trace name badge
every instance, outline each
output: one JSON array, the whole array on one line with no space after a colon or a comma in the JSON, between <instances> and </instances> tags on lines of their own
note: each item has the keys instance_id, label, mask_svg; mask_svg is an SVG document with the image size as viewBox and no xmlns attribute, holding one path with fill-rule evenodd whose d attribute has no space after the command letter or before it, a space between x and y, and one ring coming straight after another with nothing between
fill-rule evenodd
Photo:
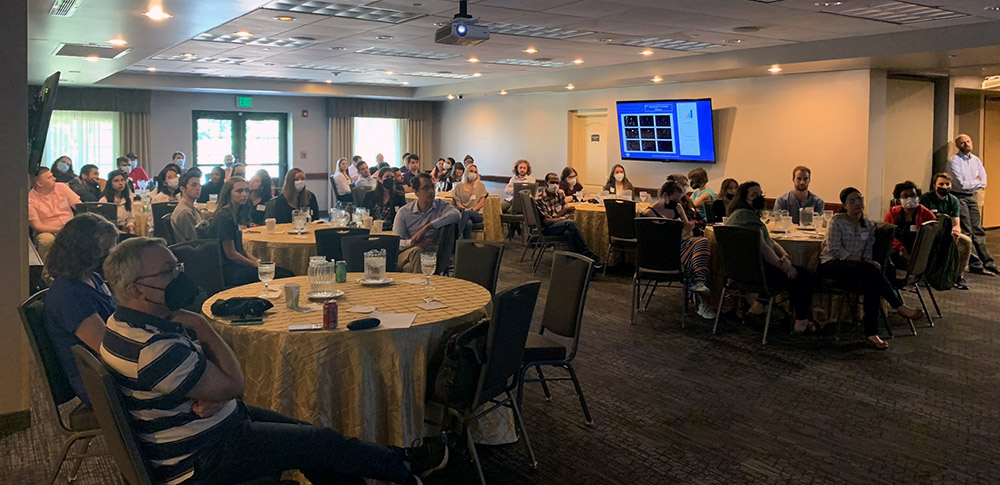
<instances>
[{"instance_id":1,"label":"name badge","mask_svg":"<svg viewBox=\"0 0 1000 485\"><path fill-rule=\"evenodd\" d=\"M256 210L262 212L266 210L266 208L264 204L259 204L256 206Z\"/></svg>"},{"instance_id":2,"label":"name badge","mask_svg":"<svg viewBox=\"0 0 1000 485\"><path fill-rule=\"evenodd\" d=\"M475 201L477 199L477 195L475 194L471 194L470 197L470 201Z\"/></svg>"},{"instance_id":3,"label":"name badge","mask_svg":"<svg viewBox=\"0 0 1000 485\"><path fill-rule=\"evenodd\" d=\"M909 227L909 231L912 232L917 232L917 226L915 225L910 225Z\"/></svg>"}]
</instances>

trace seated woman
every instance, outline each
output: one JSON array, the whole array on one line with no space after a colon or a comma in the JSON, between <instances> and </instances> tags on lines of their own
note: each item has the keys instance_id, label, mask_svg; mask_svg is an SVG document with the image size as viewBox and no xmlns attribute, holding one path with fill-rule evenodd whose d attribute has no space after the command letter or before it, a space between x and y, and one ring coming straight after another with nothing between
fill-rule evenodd
<instances>
[{"instance_id":1,"label":"seated woman","mask_svg":"<svg viewBox=\"0 0 1000 485\"><path fill-rule=\"evenodd\" d=\"M439 158L435 165L430 173L432 179L435 184L440 183L442 178L450 171L450 166L445 158Z\"/></svg>"},{"instance_id":2,"label":"seated woman","mask_svg":"<svg viewBox=\"0 0 1000 485\"><path fill-rule=\"evenodd\" d=\"M879 338L877 334L878 314L880 309L880 302L883 297L900 316L910 319L923 319L923 312L905 305L885 275L878 262L872 260L875 224L864 217L864 199L859 190L853 187L847 187L840 192L840 200L844 208L831 221L820 257L819 273L822 277L832 279L858 289L864 297L864 328L867 345L878 350L888 350L888 343Z\"/></svg>"},{"instance_id":3,"label":"seated woman","mask_svg":"<svg viewBox=\"0 0 1000 485\"><path fill-rule=\"evenodd\" d=\"M812 283L810 274L806 269L792 264L790 257L781 245L771 239L767 227L761 220L760 212L765 208L765 199L759 184L750 180L739 185L735 196L728 209L728 217L724 225L758 230L761 238L760 250L764 263L764 274L769 287L780 288L788 291L795 315L794 332L799 333L815 329L815 325L811 320ZM763 307L757 301L751 310L751 314L763 314Z\"/></svg>"},{"instance_id":4,"label":"seated woman","mask_svg":"<svg viewBox=\"0 0 1000 485\"><path fill-rule=\"evenodd\" d=\"M689 222L685 213L679 202L684 193L681 188L675 181L666 181L659 191L659 199L642 213L642 217L656 217L673 220L679 220L683 222L684 226L680 248L681 261L686 273L690 289L699 297L698 315L706 319L713 319L717 316L715 311L708 302L707 297L709 292L708 281L710 273L710 246L708 240L703 237L694 237L692 232L693 224Z\"/></svg>"},{"instance_id":5,"label":"seated woman","mask_svg":"<svg viewBox=\"0 0 1000 485\"><path fill-rule=\"evenodd\" d=\"M204 203L208 202L211 195L218 195L225 180L225 171L222 167L216 166L211 172L208 180L202 187L201 194L197 202Z\"/></svg>"},{"instance_id":6,"label":"seated woman","mask_svg":"<svg viewBox=\"0 0 1000 485\"><path fill-rule=\"evenodd\" d=\"M337 203L344 206L353 203L352 183L349 173L350 162L345 158L338 159L338 168L336 174L331 178L334 186L334 193ZM288 175L286 175L286 181L285 186L288 186ZM303 172L303 188L305 178Z\"/></svg>"},{"instance_id":7,"label":"seated woman","mask_svg":"<svg viewBox=\"0 0 1000 485\"><path fill-rule=\"evenodd\" d=\"M453 158L449 157L447 159L451 165L451 171L447 177L449 182L448 187L443 190L449 191L453 190L456 185L464 181L464 177L466 169L466 164L459 162L455 162Z\"/></svg>"},{"instance_id":8,"label":"seated woman","mask_svg":"<svg viewBox=\"0 0 1000 485\"><path fill-rule=\"evenodd\" d=\"M614 195L620 195L621 193L626 191L633 192L633 196L635 195L633 186L626 176L624 167L620 164L613 165L613 167L606 183L603 188L604 191Z\"/></svg>"},{"instance_id":9,"label":"seated woman","mask_svg":"<svg viewBox=\"0 0 1000 485\"><path fill-rule=\"evenodd\" d=\"M578 179L577 171L571 167L565 167L561 174L559 188L563 191L566 196L566 203L579 202L583 202L583 192L584 188ZM591 198L590 200L596 200Z\"/></svg>"},{"instance_id":10,"label":"seated woman","mask_svg":"<svg viewBox=\"0 0 1000 485\"><path fill-rule=\"evenodd\" d=\"M230 177L237 177L246 178L246 166L242 163L237 162L232 165L230 173Z\"/></svg>"},{"instance_id":11,"label":"seated woman","mask_svg":"<svg viewBox=\"0 0 1000 485\"><path fill-rule=\"evenodd\" d=\"M73 345L83 344L94 352L98 352L104 336L106 320L116 311L116 304L101 275L103 261L117 241L118 233L114 225L99 215L92 213L83 213L70 220L56 236L54 244L46 258L45 267L54 280L47 293L44 308L44 322L61 366L71 386L85 404L90 402L70 350Z\"/></svg>"},{"instance_id":12,"label":"seated woman","mask_svg":"<svg viewBox=\"0 0 1000 485\"><path fill-rule=\"evenodd\" d=\"M936 215L929 209L920 204L921 191L912 181L906 181L895 185L893 192L893 197L901 201L901 205L890 207L884 217L884 222L894 224L896 227L890 257L894 267L898 269L904 269L908 267L911 252L918 231L924 222L937 220ZM894 273L888 273L891 277Z\"/></svg>"},{"instance_id":13,"label":"seated woman","mask_svg":"<svg viewBox=\"0 0 1000 485\"><path fill-rule=\"evenodd\" d=\"M266 205L273 197L273 190L272 179L266 170L261 169L257 171L249 183L250 193L250 202L248 205L251 223L257 226L264 225L266 217Z\"/></svg>"},{"instance_id":14,"label":"seated woman","mask_svg":"<svg viewBox=\"0 0 1000 485\"><path fill-rule=\"evenodd\" d=\"M699 213L702 219L706 220L710 220L707 213L717 196L713 190L707 186L709 179L707 173L704 169L699 167L692 170L687 174L692 188L694 190L690 197L693 206Z\"/></svg>"},{"instance_id":15,"label":"seated woman","mask_svg":"<svg viewBox=\"0 0 1000 485\"><path fill-rule=\"evenodd\" d=\"M179 178L182 172L180 168L175 164L171 163L166 165L160 172L156 179L157 187L156 192L151 198L151 203L176 202L178 193L179 183Z\"/></svg>"},{"instance_id":16,"label":"seated woman","mask_svg":"<svg viewBox=\"0 0 1000 485\"><path fill-rule=\"evenodd\" d=\"M466 169L464 180L456 184L451 192L455 206L463 213L459 223L459 231L465 239L471 239L472 226L483 222L482 210L489 196L484 184L479 180L478 167L474 164L470 164Z\"/></svg>"},{"instance_id":17,"label":"seated woman","mask_svg":"<svg viewBox=\"0 0 1000 485\"><path fill-rule=\"evenodd\" d=\"M278 224L292 223L292 211L304 208L308 208L314 221L318 214L318 203L314 194L305 187L305 172L298 168L293 168L286 173L284 183L280 194L266 204L265 218L275 218Z\"/></svg>"},{"instance_id":18,"label":"seated woman","mask_svg":"<svg viewBox=\"0 0 1000 485\"><path fill-rule=\"evenodd\" d=\"M704 230L707 224L706 220L694 205L689 194L692 193L690 183L687 175L681 173L669 174L667 180L672 180L677 182L684 192L684 196L680 199L680 203L689 219L694 225L693 231L695 236L700 236L704 234Z\"/></svg>"},{"instance_id":19,"label":"seated woman","mask_svg":"<svg viewBox=\"0 0 1000 485\"><path fill-rule=\"evenodd\" d=\"M389 168L382 168L377 175L378 182L373 190L368 192L363 199L362 207L367 208L371 217L375 220L383 220L383 230L391 230L397 209L407 203L403 192L397 188L395 173Z\"/></svg>"},{"instance_id":20,"label":"seated woman","mask_svg":"<svg viewBox=\"0 0 1000 485\"><path fill-rule=\"evenodd\" d=\"M257 267L259 260L245 251L242 241L242 230L248 226L249 222L245 217L242 209L249 201L249 185L242 177L231 176L222 187L219 198L217 210L210 224L210 230L221 243L223 254L223 274L226 286L236 286L248 284L258 281L258 274ZM289 277L293 275L289 270L276 266L274 278Z\"/></svg>"},{"instance_id":21,"label":"seated woman","mask_svg":"<svg viewBox=\"0 0 1000 485\"><path fill-rule=\"evenodd\" d=\"M132 197L127 182L127 173L117 170L110 173L108 177L109 182L105 186L101 199L97 202L104 203L111 203L117 205L117 216L116 225L120 233L125 234L133 234L135 222L132 210Z\"/></svg>"}]
</instances>

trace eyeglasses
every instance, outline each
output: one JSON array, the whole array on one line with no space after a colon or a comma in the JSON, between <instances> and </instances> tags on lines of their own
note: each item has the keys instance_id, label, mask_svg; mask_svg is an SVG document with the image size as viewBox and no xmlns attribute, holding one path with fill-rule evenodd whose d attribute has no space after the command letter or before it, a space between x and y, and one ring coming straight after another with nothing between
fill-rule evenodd
<instances>
[{"instance_id":1,"label":"eyeglasses","mask_svg":"<svg viewBox=\"0 0 1000 485\"><path fill-rule=\"evenodd\" d=\"M846 201L848 205L860 205L864 203L864 198L860 196L854 199L849 199Z\"/></svg>"},{"instance_id":2,"label":"eyeglasses","mask_svg":"<svg viewBox=\"0 0 1000 485\"><path fill-rule=\"evenodd\" d=\"M184 262L178 262L171 268L154 274L142 276L137 277L134 281L137 282L142 279L150 278L155 277L170 277L170 279L174 279L182 272L184 272Z\"/></svg>"}]
</instances>

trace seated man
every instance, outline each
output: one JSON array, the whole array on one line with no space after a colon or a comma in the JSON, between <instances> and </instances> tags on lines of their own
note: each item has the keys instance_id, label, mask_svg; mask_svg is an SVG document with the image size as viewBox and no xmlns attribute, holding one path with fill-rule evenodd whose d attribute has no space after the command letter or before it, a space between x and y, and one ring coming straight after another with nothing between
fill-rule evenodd
<instances>
[{"instance_id":1,"label":"seated man","mask_svg":"<svg viewBox=\"0 0 1000 485\"><path fill-rule=\"evenodd\" d=\"M35 240L41 260L45 261L49 250L55 241L55 236L74 215L73 210L81 201L80 197L64 183L57 183L50 169L41 166L35 178L34 186L28 195L28 221L30 226L35 232Z\"/></svg>"},{"instance_id":2,"label":"seated man","mask_svg":"<svg viewBox=\"0 0 1000 485\"><path fill-rule=\"evenodd\" d=\"M896 184L893 191L893 198L900 200L902 205L890 207L884 217L884 222L894 224L896 229L891 246L890 259L896 270L904 270L908 267L911 253L919 229L923 223L936 220L935 214L919 203L920 191L913 182L909 180ZM890 277L894 276L890 272Z\"/></svg>"},{"instance_id":3,"label":"seated man","mask_svg":"<svg viewBox=\"0 0 1000 485\"><path fill-rule=\"evenodd\" d=\"M201 191L200 172L189 171L180 176L179 181L180 196L177 205L169 218L174 235L175 243L184 242L198 239L196 226L203 221L199 210L194 207L194 203L200 196Z\"/></svg>"},{"instance_id":4,"label":"seated man","mask_svg":"<svg viewBox=\"0 0 1000 485\"><path fill-rule=\"evenodd\" d=\"M100 181L98 168L94 165L88 164L81 168L79 177L75 177L68 182L68 186L79 196L82 202L96 202L102 197L102 189Z\"/></svg>"},{"instance_id":5,"label":"seated man","mask_svg":"<svg viewBox=\"0 0 1000 485\"><path fill-rule=\"evenodd\" d=\"M404 449L380 445L346 437L332 429L312 426L276 413L247 405L239 399L244 390L244 378L234 352L201 315L178 309L191 303L198 290L161 239L138 237L127 240L114 249L103 266L119 306L108 322L100 353L125 398L123 402L156 483L178 483L191 479L204 483L238 483L298 468L312 483L357 483L362 478L420 485L420 478L446 466L449 451L440 440L427 440L418 448Z\"/></svg>"},{"instance_id":6,"label":"seated man","mask_svg":"<svg viewBox=\"0 0 1000 485\"><path fill-rule=\"evenodd\" d=\"M559 189L559 178L557 174L551 172L545 175L545 189L536 196L536 201L543 220L542 233L547 236L564 236L568 242L569 251L581 254L593 260L595 270L602 269L604 265L587 245L579 228L571 217L575 209L564 202L566 197L563 191Z\"/></svg>"},{"instance_id":7,"label":"seated man","mask_svg":"<svg viewBox=\"0 0 1000 485\"><path fill-rule=\"evenodd\" d=\"M932 182L931 191L923 195L920 199L921 204L938 215L946 215L951 217L952 221L951 233L959 250L958 277L955 284L956 288L964 290L970 289L964 276L968 268L972 250L972 239L961 232L960 217L961 205L959 199L950 193L952 186L951 176L946 171L935 174Z\"/></svg>"},{"instance_id":8,"label":"seated man","mask_svg":"<svg viewBox=\"0 0 1000 485\"><path fill-rule=\"evenodd\" d=\"M355 182L355 187L361 187L374 188L376 181L371 175L370 170L366 162L362 161L359 161L356 166L358 176Z\"/></svg>"},{"instance_id":9,"label":"seated man","mask_svg":"<svg viewBox=\"0 0 1000 485\"><path fill-rule=\"evenodd\" d=\"M414 154L408 154L408 156L404 156L404 167L401 173L402 177L402 182L405 192L409 193L413 192L411 182L413 177L420 173L420 160L418 155Z\"/></svg>"},{"instance_id":10,"label":"seated man","mask_svg":"<svg viewBox=\"0 0 1000 485\"><path fill-rule=\"evenodd\" d=\"M440 199L435 198L434 183L429 174L419 172L411 178L410 186L418 199L398 209L393 222L393 233L401 238L400 248L407 248L399 253L399 266L403 272L420 272L420 252L436 250L440 241L438 229L451 224L458 224L461 218L460 212L452 205Z\"/></svg>"},{"instance_id":11,"label":"seated man","mask_svg":"<svg viewBox=\"0 0 1000 485\"><path fill-rule=\"evenodd\" d=\"M812 208L813 211L821 213L824 211L825 205L823 200L808 190L811 179L811 171L808 167L802 166L798 166L793 169L793 178L794 188L790 191L775 200L774 210L787 210L794 224L798 224L800 210L804 208Z\"/></svg>"}]
</instances>

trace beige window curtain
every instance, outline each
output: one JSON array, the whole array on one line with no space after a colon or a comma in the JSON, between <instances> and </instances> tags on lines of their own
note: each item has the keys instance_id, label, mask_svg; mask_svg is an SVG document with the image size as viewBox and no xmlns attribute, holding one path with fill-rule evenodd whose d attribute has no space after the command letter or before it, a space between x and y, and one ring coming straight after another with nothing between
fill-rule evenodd
<instances>
[{"instance_id":1,"label":"beige window curtain","mask_svg":"<svg viewBox=\"0 0 1000 485\"><path fill-rule=\"evenodd\" d=\"M429 170L436 161L437 157L430 153L431 146L429 129L430 123L424 120L404 119L399 119L398 131L400 135L401 148L404 152L417 153L421 158L421 170Z\"/></svg>"},{"instance_id":2,"label":"beige window curtain","mask_svg":"<svg viewBox=\"0 0 1000 485\"><path fill-rule=\"evenodd\" d=\"M339 158L350 158L354 151L354 121L353 117L335 117L330 119L331 132L330 135L330 173L333 174L337 171L336 165Z\"/></svg>"},{"instance_id":3,"label":"beige window curtain","mask_svg":"<svg viewBox=\"0 0 1000 485\"><path fill-rule=\"evenodd\" d=\"M137 112L120 112L119 116L120 142L120 156L124 156L131 151L138 157L140 167L144 168L151 177L155 177L158 173L153 171L153 161L151 160L150 139L149 114Z\"/></svg>"}]
</instances>

